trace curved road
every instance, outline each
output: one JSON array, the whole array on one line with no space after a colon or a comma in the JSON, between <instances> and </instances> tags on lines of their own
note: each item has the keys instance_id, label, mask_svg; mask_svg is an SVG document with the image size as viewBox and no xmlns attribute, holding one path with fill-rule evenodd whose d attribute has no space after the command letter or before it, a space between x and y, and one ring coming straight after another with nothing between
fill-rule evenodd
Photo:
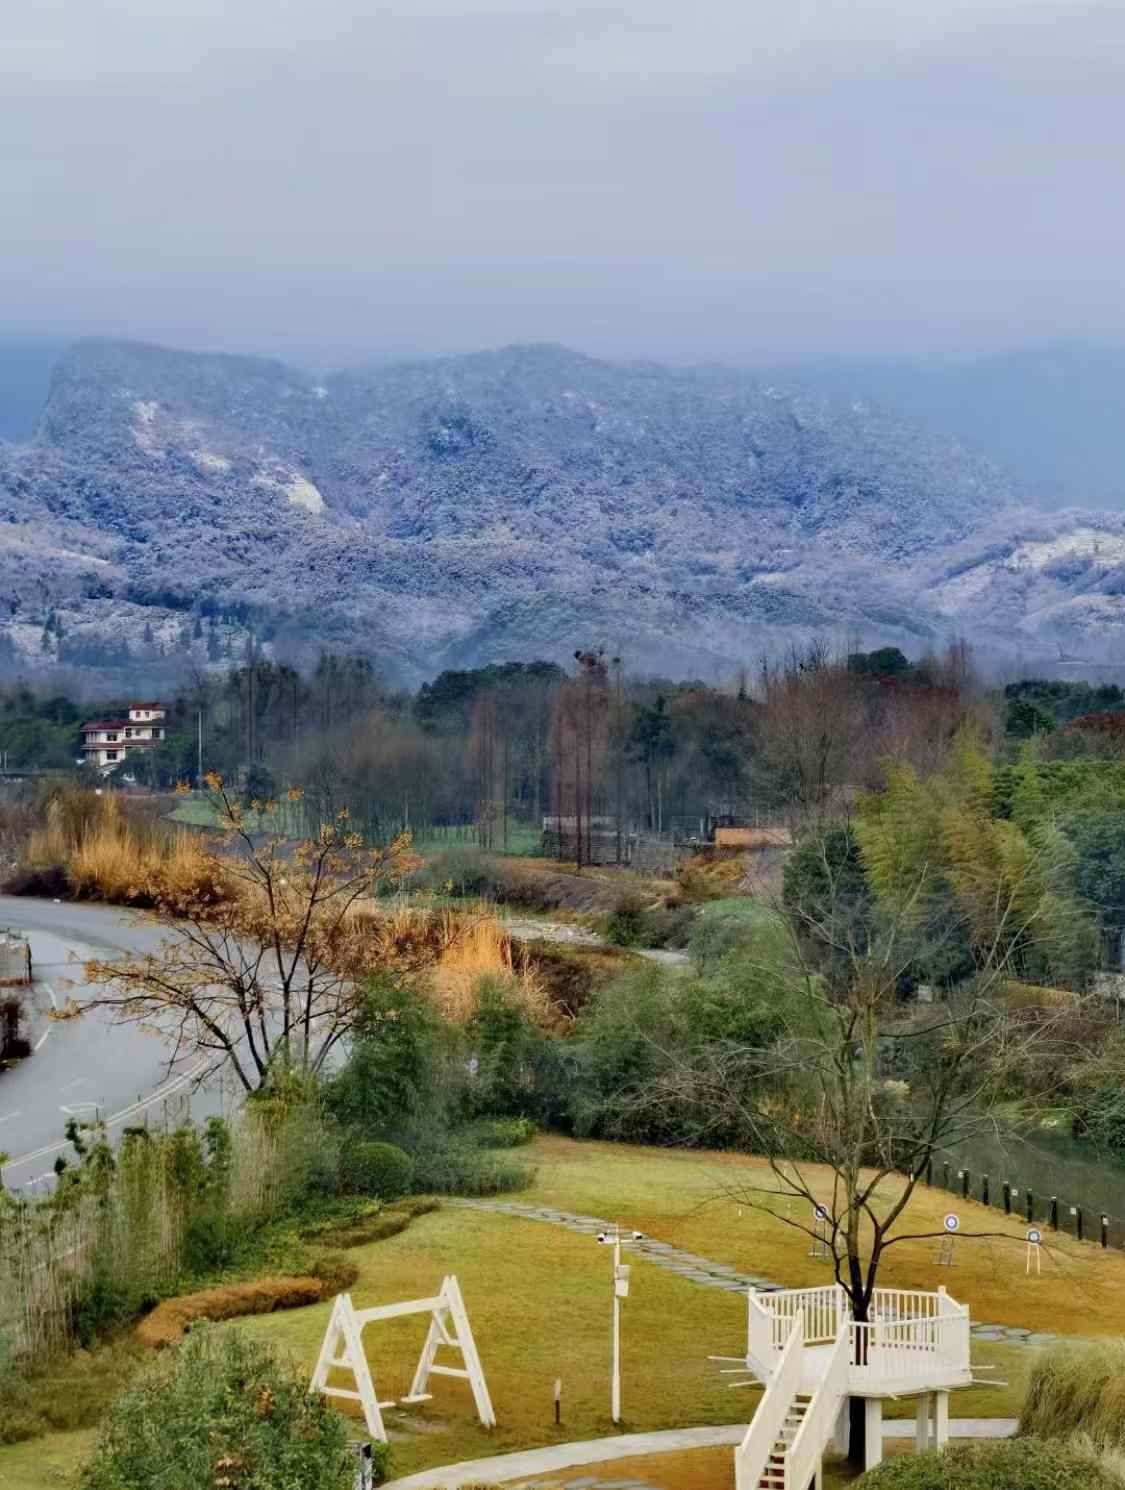
<instances>
[{"instance_id":1,"label":"curved road","mask_svg":"<svg viewBox=\"0 0 1125 1490\"><path fill-rule=\"evenodd\" d=\"M41 1016L27 1023L35 1053L30 1058L0 1073L0 1152L8 1155L0 1176L8 1189L51 1180L58 1155L74 1156L63 1132L68 1116L84 1119L100 1116L112 1129L190 1110L198 1115L219 1109L223 1095L215 1084L196 1090L197 1071L193 1066L168 1077L168 1049L158 1037L132 1025L115 1024L110 1013L90 1012L76 1020L54 1023ZM63 1006L69 996L90 992L81 967L86 959L153 950L161 941L160 928L136 914L101 906L0 896L0 925L20 928L30 939L38 1004Z\"/></svg>"}]
</instances>

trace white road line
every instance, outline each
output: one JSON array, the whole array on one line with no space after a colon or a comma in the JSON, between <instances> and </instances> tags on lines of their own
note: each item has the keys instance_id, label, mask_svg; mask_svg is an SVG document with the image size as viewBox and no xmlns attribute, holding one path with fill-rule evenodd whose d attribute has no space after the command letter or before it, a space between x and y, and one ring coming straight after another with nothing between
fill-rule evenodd
<instances>
[{"instance_id":1,"label":"white road line","mask_svg":"<svg viewBox=\"0 0 1125 1490\"><path fill-rule=\"evenodd\" d=\"M21 1114L19 1110L0 1116L0 1123L4 1123L20 1116Z\"/></svg>"},{"instance_id":2,"label":"white road line","mask_svg":"<svg viewBox=\"0 0 1125 1490\"><path fill-rule=\"evenodd\" d=\"M189 1083L195 1081L208 1066L208 1062L204 1061L155 1091L148 1097L137 1101L104 1119L105 1127L113 1126L139 1113L149 1106L162 1101L173 1095ZM69 1146L69 1140L65 1139L26 1154L12 1156L4 1169L11 1169L17 1165L44 1158Z\"/></svg>"},{"instance_id":3,"label":"white road line","mask_svg":"<svg viewBox=\"0 0 1125 1490\"><path fill-rule=\"evenodd\" d=\"M38 1052L47 1039L53 1028L53 1022L48 1020L47 1027L33 1048L35 1052ZM46 988L50 997L53 1007L56 1011L59 1006L55 993L50 983L43 979L43 984Z\"/></svg>"}]
</instances>

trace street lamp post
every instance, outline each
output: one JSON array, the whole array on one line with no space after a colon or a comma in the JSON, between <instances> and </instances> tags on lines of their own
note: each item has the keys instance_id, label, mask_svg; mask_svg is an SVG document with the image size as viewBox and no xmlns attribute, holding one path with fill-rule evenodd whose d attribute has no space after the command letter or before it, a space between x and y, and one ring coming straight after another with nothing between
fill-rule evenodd
<instances>
[{"instance_id":1,"label":"street lamp post","mask_svg":"<svg viewBox=\"0 0 1125 1490\"><path fill-rule=\"evenodd\" d=\"M613 1246L613 1308L612 1333L611 1417L614 1424L619 1424L621 1415L620 1340L620 1303L622 1298L628 1298L630 1267L621 1263L621 1243L622 1237L620 1225L615 1225L612 1233L604 1232L598 1233L597 1240L599 1244ZM643 1239L643 1233L635 1231L631 1235L634 1242Z\"/></svg>"}]
</instances>

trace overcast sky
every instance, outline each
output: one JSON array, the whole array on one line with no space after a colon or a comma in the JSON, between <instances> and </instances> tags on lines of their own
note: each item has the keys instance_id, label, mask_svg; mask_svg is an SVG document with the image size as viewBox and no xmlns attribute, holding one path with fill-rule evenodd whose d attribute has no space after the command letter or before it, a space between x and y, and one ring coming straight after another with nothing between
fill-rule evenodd
<instances>
[{"instance_id":1,"label":"overcast sky","mask_svg":"<svg viewBox=\"0 0 1125 1490\"><path fill-rule=\"evenodd\" d=\"M1069 335L1125 340L1125 200L1120 171L1125 128L1125 0L369 0L27 0L0 6L0 333L118 334L316 359L467 349L517 340L560 340L593 352L729 359L972 348Z\"/></svg>"}]
</instances>

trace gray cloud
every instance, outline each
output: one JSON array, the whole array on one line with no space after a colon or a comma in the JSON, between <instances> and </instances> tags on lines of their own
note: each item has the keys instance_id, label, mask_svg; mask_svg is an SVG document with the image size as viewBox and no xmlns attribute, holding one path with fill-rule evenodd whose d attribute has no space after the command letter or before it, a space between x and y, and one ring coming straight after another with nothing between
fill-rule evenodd
<instances>
[{"instance_id":1,"label":"gray cloud","mask_svg":"<svg viewBox=\"0 0 1125 1490\"><path fill-rule=\"evenodd\" d=\"M598 351L733 357L984 344L1070 334L1125 337L1125 213L1117 167L1125 115L1125 5L1068 0L732 0L559 0L222 0L40 0L0 19L0 312L6 330L111 333L329 358L367 351L451 350L517 339L560 339Z\"/></svg>"}]
</instances>

